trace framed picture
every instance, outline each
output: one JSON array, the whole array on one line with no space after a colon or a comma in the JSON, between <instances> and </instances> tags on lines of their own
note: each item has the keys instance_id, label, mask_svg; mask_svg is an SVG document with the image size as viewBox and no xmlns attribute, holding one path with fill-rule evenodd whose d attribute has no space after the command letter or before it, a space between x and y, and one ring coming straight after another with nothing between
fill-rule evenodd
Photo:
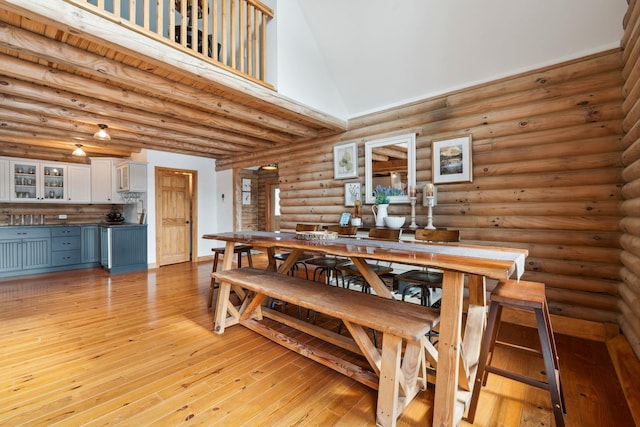
<instances>
[{"instance_id":1,"label":"framed picture","mask_svg":"<svg viewBox=\"0 0 640 427\"><path fill-rule=\"evenodd\" d=\"M472 182L472 155L471 134L449 139L434 141L432 145L433 163L432 161L433 179L433 183L436 184L460 182Z\"/></svg>"},{"instance_id":2,"label":"framed picture","mask_svg":"<svg viewBox=\"0 0 640 427\"><path fill-rule=\"evenodd\" d=\"M251 193L249 192L242 192L242 205L250 205L251 203Z\"/></svg>"},{"instance_id":3,"label":"framed picture","mask_svg":"<svg viewBox=\"0 0 640 427\"><path fill-rule=\"evenodd\" d=\"M242 178L242 191L249 192L251 191L251 179L247 178Z\"/></svg>"},{"instance_id":4,"label":"framed picture","mask_svg":"<svg viewBox=\"0 0 640 427\"><path fill-rule=\"evenodd\" d=\"M345 184L345 206L350 207L355 206L355 200L361 200L361 182L350 182Z\"/></svg>"},{"instance_id":5,"label":"framed picture","mask_svg":"<svg viewBox=\"0 0 640 427\"><path fill-rule=\"evenodd\" d=\"M339 145L334 146L334 179L342 179L357 178L358 174L358 158L357 143L355 142Z\"/></svg>"}]
</instances>

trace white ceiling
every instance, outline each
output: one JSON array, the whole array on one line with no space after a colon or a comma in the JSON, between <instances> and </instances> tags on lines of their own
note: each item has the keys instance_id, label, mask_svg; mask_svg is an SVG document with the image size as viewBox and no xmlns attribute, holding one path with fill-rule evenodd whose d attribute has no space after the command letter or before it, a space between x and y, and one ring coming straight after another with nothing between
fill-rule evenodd
<instances>
[{"instance_id":1,"label":"white ceiling","mask_svg":"<svg viewBox=\"0 0 640 427\"><path fill-rule=\"evenodd\" d=\"M464 87L608 49L618 47L623 32L622 20L627 7L626 0L399 0L296 0L350 118L355 116Z\"/></svg>"}]
</instances>

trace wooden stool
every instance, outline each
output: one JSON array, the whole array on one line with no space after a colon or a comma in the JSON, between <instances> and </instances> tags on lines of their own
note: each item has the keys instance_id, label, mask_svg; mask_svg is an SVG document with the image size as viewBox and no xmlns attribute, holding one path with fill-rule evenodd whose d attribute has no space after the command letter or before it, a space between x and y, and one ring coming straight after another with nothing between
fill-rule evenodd
<instances>
[{"instance_id":1,"label":"wooden stool","mask_svg":"<svg viewBox=\"0 0 640 427\"><path fill-rule=\"evenodd\" d=\"M248 245L236 245L234 248L234 253L237 254L237 268L242 268L242 254L246 253L248 262L250 267L253 267L252 258L251 254L252 246ZM212 270L212 274L217 271L217 267L220 255L224 255L225 247L220 247L216 248L211 248L214 253L214 258ZM211 280L208 301L208 307L210 308L212 304L214 290L216 286L216 281L212 276Z\"/></svg>"},{"instance_id":2,"label":"wooden stool","mask_svg":"<svg viewBox=\"0 0 640 427\"><path fill-rule=\"evenodd\" d=\"M468 412L467 421L473 423L481 387L486 384L488 373L492 373L550 391L556 427L563 427L566 410L560 378L557 352L545 294L545 287L544 283L522 281L518 282L509 280L498 284L491 294L491 301L488 322L482 344L477 373ZM543 356L547 378L546 382L491 366L491 360L499 329L502 310L505 306L534 311L536 316L538 332L542 351L515 345L510 346L530 351ZM508 343L500 343L508 346Z\"/></svg>"}]
</instances>

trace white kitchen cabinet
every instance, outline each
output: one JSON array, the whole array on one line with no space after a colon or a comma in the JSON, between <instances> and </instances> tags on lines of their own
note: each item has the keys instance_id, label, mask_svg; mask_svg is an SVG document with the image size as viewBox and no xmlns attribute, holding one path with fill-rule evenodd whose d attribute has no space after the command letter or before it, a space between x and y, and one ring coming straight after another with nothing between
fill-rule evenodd
<instances>
[{"instance_id":1,"label":"white kitchen cabinet","mask_svg":"<svg viewBox=\"0 0 640 427\"><path fill-rule=\"evenodd\" d=\"M67 195L67 201L74 203L91 203L91 184L92 180L91 173L91 167L88 165L67 165L67 180L68 184Z\"/></svg>"},{"instance_id":2,"label":"white kitchen cabinet","mask_svg":"<svg viewBox=\"0 0 640 427\"><path fill-rule=\"evenodd\" d=\"M54 162L43 162L28 160L10 160L10 200L16 202L44 201L51 202L65 202L67 198L67 166Z\"/></svg>"},{"instance_id":3,"label":"white kitchen cabinet","mask_svg":"<svg viewBox=\"0 0 640 427\"><path fill-rule=\"evenodd\" d=\"M91 158L91 203L123 203L122 197L117 193L117 180L116 165L121 162L121 159L103 158Z\"/></svg>"},{"instance_id":4,"label":"white kitchen cabinet","mask_svg":"<svg viewBox=\"0 0 640 427\"><path fill-rule=\"evenodd\" d=\"M118 164L117 169L118 184L117 191L122 192L147 192L147 164L142 162L126 161Z\"/></svg>"},{"instance_id":5,"label":"white kitchen cabinet","mask_svg":"<svg viewBox=\"0 0 640 427\"><path fill-rule=\"evenodd\" d=\"M9 159L4 159L0 158L0 202L5 202L10 201L11 188L10 187L10 163Z\"/></svg>"}]
</instances>

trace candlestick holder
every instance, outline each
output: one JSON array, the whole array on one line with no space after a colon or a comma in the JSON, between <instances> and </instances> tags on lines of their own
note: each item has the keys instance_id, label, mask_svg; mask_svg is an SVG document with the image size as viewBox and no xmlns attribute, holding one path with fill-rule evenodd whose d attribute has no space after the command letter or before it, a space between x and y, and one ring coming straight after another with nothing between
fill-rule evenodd
<instances>
[{"instance_id":1,"label":"candlestick holder","mask_svg":"<svg viewBox=\"0 0 640 427\"><path fill-rule=\"evenodd\" d=\"M410 197L411 207L411 223L409 227L412 228L417 228L418 226L415 221L416 217L415 207L416 203L416 198L417 197L414 196Z\"/></svg>"},{"instance_id":2,"label":"candlestick holder","mask_svg":"<svg viewBox=\"0 0 640 427\"><path fill-rule=\"evenodd\" d=\"M427 200L428 211L427 220L428 218L428 223L425 229L435 229L434 225L433 224L433 218L432 209L434 205L434 196L425 196Z\"/></svg>"}]
</instances>

